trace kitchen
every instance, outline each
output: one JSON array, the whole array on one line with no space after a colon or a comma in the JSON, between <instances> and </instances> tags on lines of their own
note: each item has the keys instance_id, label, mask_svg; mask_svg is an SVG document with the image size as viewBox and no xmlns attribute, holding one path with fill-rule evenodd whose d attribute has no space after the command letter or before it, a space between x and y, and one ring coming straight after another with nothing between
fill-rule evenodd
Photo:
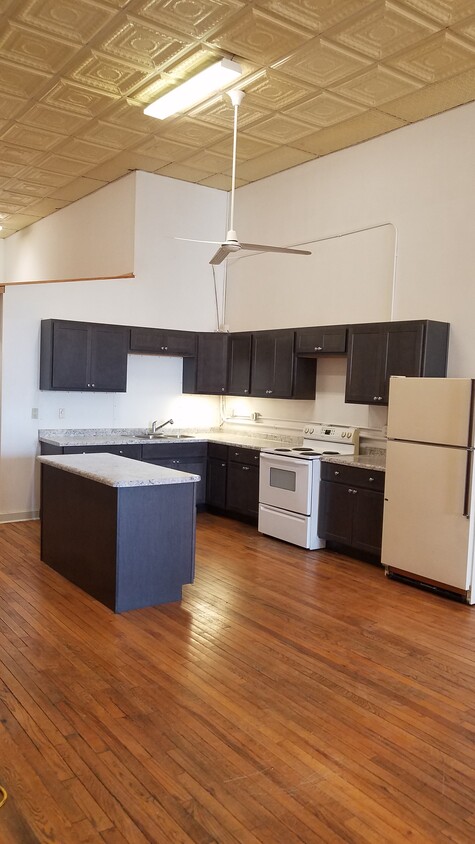
<instances>
[{"instance_id":1,"label":"kitchen","mask_svg":"<svg viewBox=\"0 0 475 844\"><path fill-rule=\"evenodd\" d=\"M344 249L318 252L318 261L328 272L305 277L301 265L261 256L238 260L227 272L225 324L233 331L304 325L428 318L450 323L449 376L471 376L475 371L472 320L474 309L472 234L475 201L470 180L475 109L472 104L258 183L238 193L238 209L244 236L251 238L258 224L264 243L276 229L284 242L309 242L328 237ZM270 429L284 430L316 420L359 426L379 443L388 418L384 407L344 404L345 360L332 358L318 367L315 402L261 399L225 399L181 395L179 361L132 356L129 391L125 395L90 394L50 394L38 390L40 320L54 317L197 330L216 330L214 296L206 252L172 242L174 234L208 237L210 228L221 228L226 199L219 192L138 172L69 208L76 235L62 231L60 213L35 226L45 247L55 244L65 268L76 240L101 256L116 254L115 246L133 231L135 263L115 267L116 272L134 270L136 279L7 288L3 298L2 455L2 520L35 516L39 505L34 475L38 428L143 427L155 419L173 418L179 428L219 426L221 406L227 420L257 412ZM365 642L375 628L384 639L384 624L393 625L385 639L386 683L400 640L394 641L398 615L407 624L423 609L435 628L468 630L470 608L450 607L393 584L386 622L377 616L377 600L382 598L385 582L379 571L363 569L359 587L351 579L355 564L343 559L339 574L361 598L358 605ZM42 260L32 228L2 242L6 281L31 278L34 263ZM455 708L450 711L453 745L446 738L432 747L434 770L420 772L434 784L443 761L448 767L457 737ZM462 672L461 662L474 660L469 646L450 633L443 646ZM245 573L252 579L252 540L243 528L230 528L233 546L246 548ZM470 710L470 680L457 680L458 712ZM289 549L289 568L312 567L311 553ZM387 840L403 840L402 826L389 828L371 805ZM86 220L108 221L103 242L96 242ZM423 662L424 650L420 641L412 653L406 641L407 656L414 671ZM282 575L283 562L270 539L261 546ZM350 598L342 596L333 613L341 606L348 620L353 612ZM427 826L429 839L444 841L439 827ZM395 718L401 689L391 683ZM326 808L330 813L337 793L328 789ZM123 220L135 196L138 214ZM449 827L454 817L444 805L443 822ZM312 671L311 660L301 659L302 674ZM179 616L164 614L169 632ZM369 812L363 817L368 841L371 830ZM413 782L407 776L410 798L417 803ZM313 829L306 841L318 841L321 830ZM338 586L334 580L324 593L327 600ZM215 604L215 625L226 623ZM252 654L252 626L248 627L248 656ZM295 594L291 593L292 616L298 616ZM243 764L236 775L251 776L250 769ZM441 682L435 669L431 679L437 691ZM266 770L264 753L254 773ZM261 690L260 703L264 710L270 703ZM324 571L331 578L331 563L325 557ZM465 823L459 840L470 840ZM444 705L448 708L449 690L443 687ZM346 811L350 813L351 795L347 791ZM236 566L230 553L225 554L230 566ZM352 685L347 694L356 696L358 689ZM32 408L38 408L38 419L32 419ZM361 636L361 627L355 624L355 637ZM364 682L372 684L369 667ZM148 644L145 628L139 638ZM406 830L415 823L411 813ZM294 773L300 770L294 756ZM336 647L336 632L330 642Z\"/></svg>"}]
</instances>

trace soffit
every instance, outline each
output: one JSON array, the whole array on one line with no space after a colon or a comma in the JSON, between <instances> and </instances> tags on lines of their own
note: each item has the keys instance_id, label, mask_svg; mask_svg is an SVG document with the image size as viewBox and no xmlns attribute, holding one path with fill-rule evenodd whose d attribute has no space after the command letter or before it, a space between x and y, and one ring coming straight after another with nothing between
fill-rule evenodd
<instances>
[{"instance_id":1,"label":"soffit","mask_svg":"<svg viewBox=\"0 0 475 844\"><path fill-rule=\"evenodd\" d=\"M227 95L216 96L183 114L160 122L143 114L143 108L160 94L222 56L235 56L245 71L239 86L247 93L239 115L237 185L242 185L382 134L475 99L475 0L251 0L3 0L0 4L0 220L3 238L137 168L226 190L230 188L233 111Z\"/></svg>"}]
</instances>

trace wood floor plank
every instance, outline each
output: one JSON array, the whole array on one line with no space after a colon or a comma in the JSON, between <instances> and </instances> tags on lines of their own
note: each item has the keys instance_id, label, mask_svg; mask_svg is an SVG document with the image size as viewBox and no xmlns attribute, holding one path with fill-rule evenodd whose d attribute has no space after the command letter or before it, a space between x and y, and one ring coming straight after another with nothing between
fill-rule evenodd
<instances>
[{"instance_id":1,"label":"wood floor plank","mask_svg":"<svg viewBox=\"0 0 475 844\"><path fill-rule=\"evenodd\" d=\"M410 839L415 844L471 844L475 839L473 796L475 784L475 609L386 580L380 568L327 550L311 552L260 535L250 526L207 514L198 515L196 582L184 588L182 602L115 615L39 561L39 522L0 525L0 782L10 794L0 813L0 844L310 844L396 844Z\"/></svg>"}]
</instances>

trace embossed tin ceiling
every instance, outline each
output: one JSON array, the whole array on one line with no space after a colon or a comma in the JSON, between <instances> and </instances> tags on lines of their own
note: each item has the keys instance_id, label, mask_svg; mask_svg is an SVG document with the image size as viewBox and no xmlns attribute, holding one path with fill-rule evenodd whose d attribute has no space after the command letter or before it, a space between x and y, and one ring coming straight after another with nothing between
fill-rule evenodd
<instances>
[{"instance_id":1,"label":"embossed tin ceiling","mask_svg":"<svg viewBox=\"0 0 475 844\"><path fill-rule=\"evenodd\" d=\"M0 220L3 238L132 170L140 169L227 190L230 186L232 111L228 96L218 95L180 116L161 121L143 115L143 108L160 94L221 56L235 56L245 70L239 85L248 94L240 110L237 185L245 184L475 99L475 0L252 0L0 0Z\"/></svg>"}]
</instances>

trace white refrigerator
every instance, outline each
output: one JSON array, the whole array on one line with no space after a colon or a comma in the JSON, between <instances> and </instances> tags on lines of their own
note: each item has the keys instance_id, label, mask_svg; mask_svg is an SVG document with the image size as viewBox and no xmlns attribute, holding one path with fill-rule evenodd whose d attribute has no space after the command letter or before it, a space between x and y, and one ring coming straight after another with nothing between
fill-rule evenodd
<instances>
[{"instance_id":1,"label":"white refrigerator","mask_svg":"<svg viewBox=\"0 0 475 844\"><path fill-rule=\"evenodd\" d=\"M474 461L473 456L474 434L474 380L466 378L416 378L392 377L390 381L388 416L388 436L381 562L390 576L401 577L451 592L470 603L475 603L475 585L473 581L474 553Z\"/></svg>"}]
</instances>

